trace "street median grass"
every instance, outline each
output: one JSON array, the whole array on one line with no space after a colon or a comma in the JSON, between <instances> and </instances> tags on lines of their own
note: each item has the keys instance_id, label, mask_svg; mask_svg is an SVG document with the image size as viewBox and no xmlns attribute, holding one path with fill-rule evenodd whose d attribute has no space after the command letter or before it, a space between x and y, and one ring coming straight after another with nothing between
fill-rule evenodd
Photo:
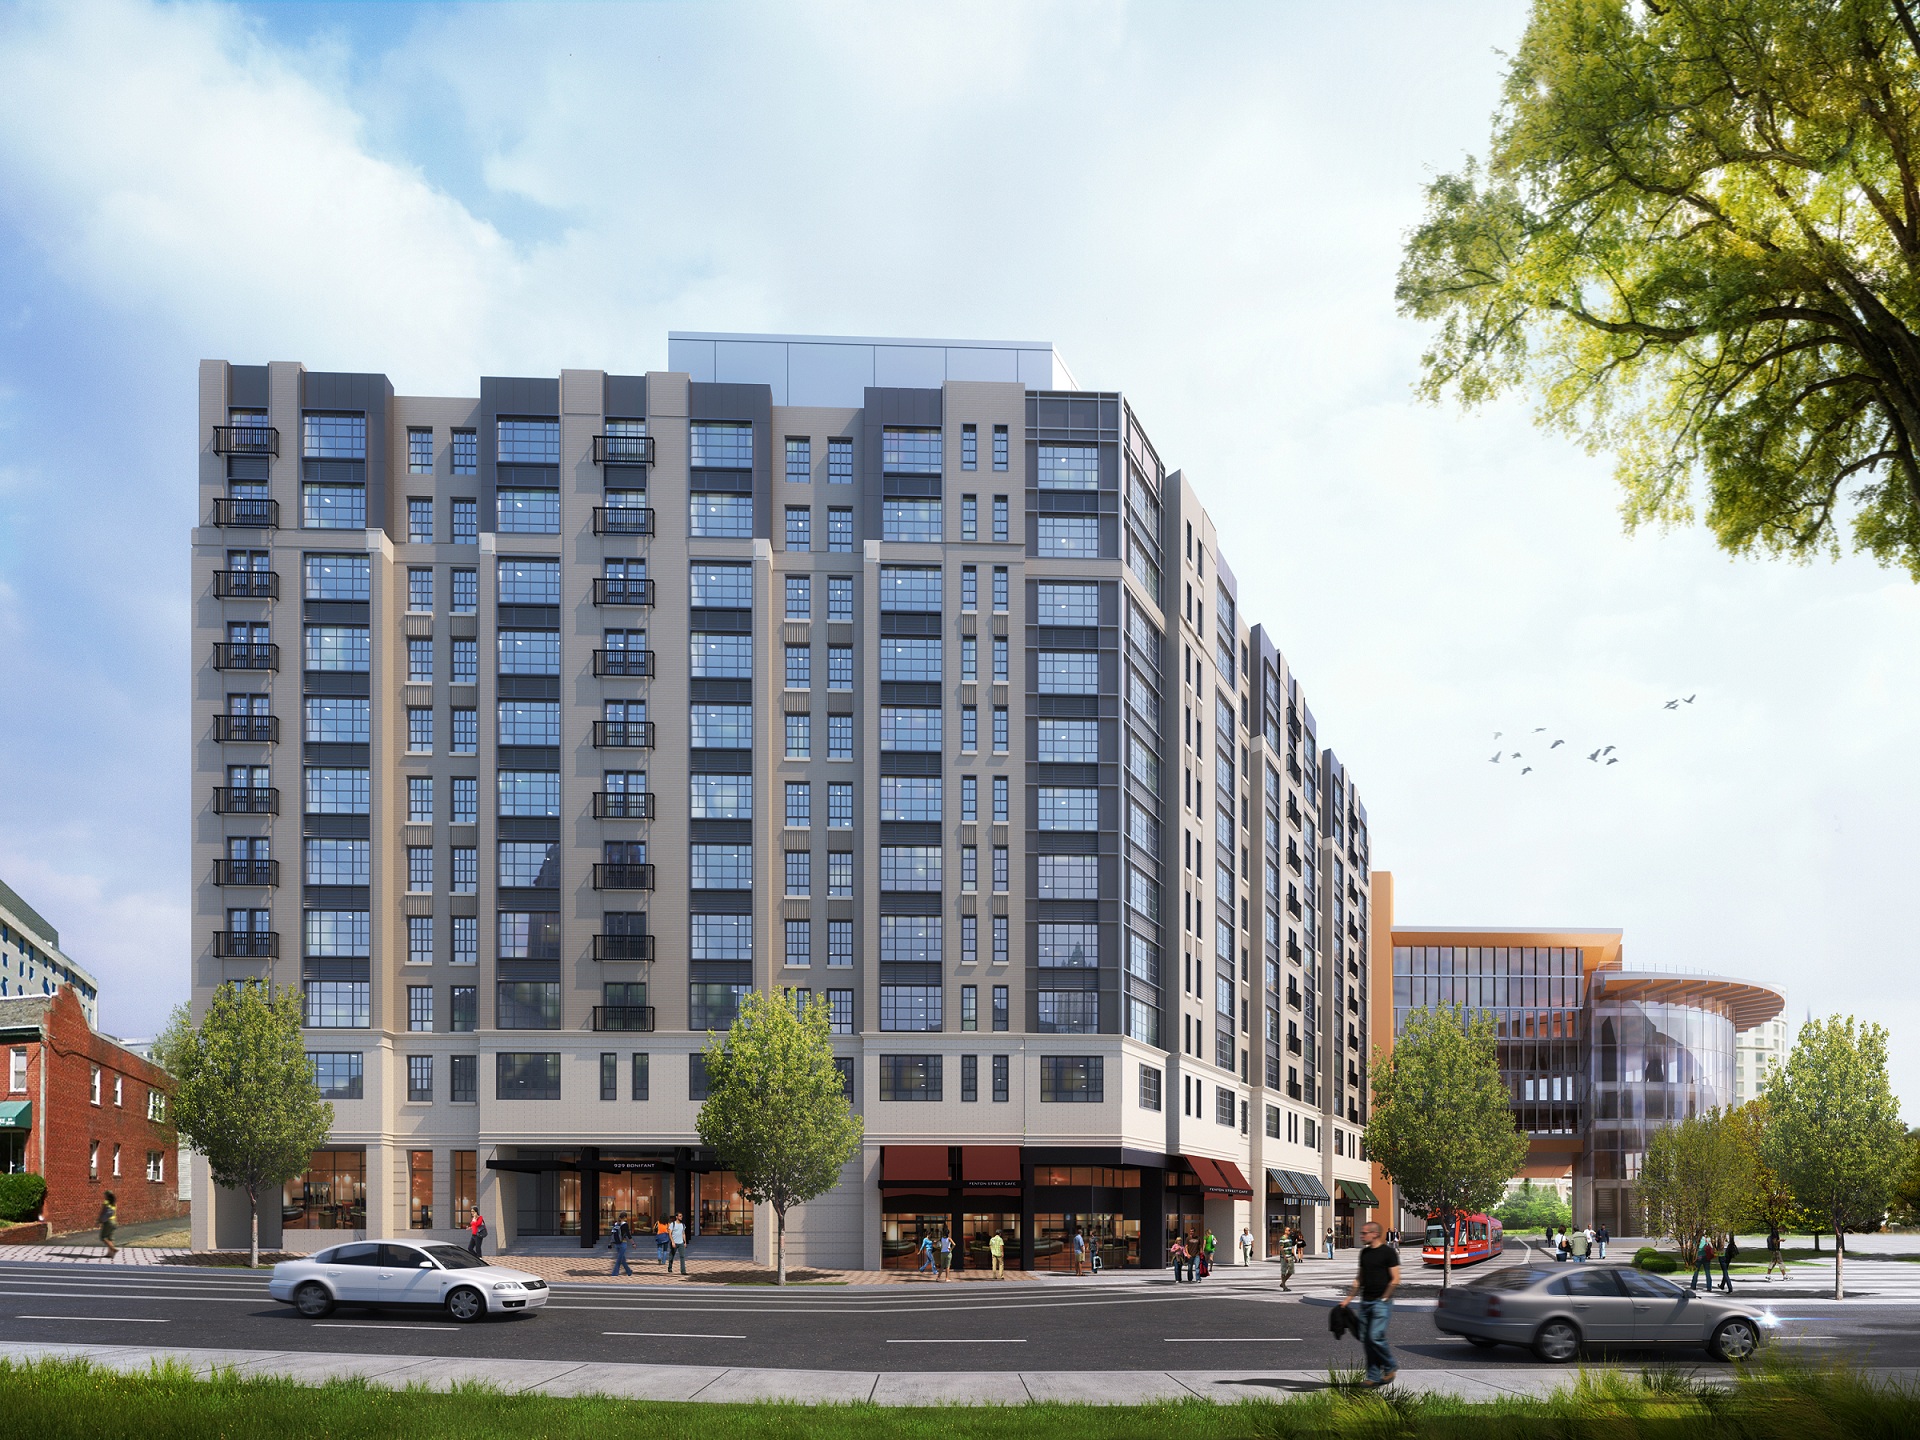
<instances>
[{"instance_id":1,"label":"street median grass","mask_svg":"<svg viewBox=\"0 0 1920 1440\"><path fill-rule=\"evenodd\" d=\"M1742 1373L1732 1385L1702 1384L1685 1370L1664 1368L1641 1374L1578 1372L1552 1397L1477 1402L1355 1387L1349 1377L1330 1376L1326 1388L1281 1399L1219 1404L1198 1400L1130 1407L1054 1404L921 1408L867 1405L694 1404L508 1394L481 1383L440 1391L383 1388L361 1380L311 1386L280 1378L243 1378L226 1371L202 1380L178 1362L126 1374L80 1360L0 1361L0 1395L9 1434L40 1440L168 1440L218 1436L225 1440L354 1440L404 1436L406 1440L707 1440L717 1434L748 1440L981 1440L1040 1435L1052 1440L1122 1437L1168 1440L1443 1437L1447 1440L1629 1440L1903 1440L1920 1433L1920 1391L1848 1371L1770 1365Z\"/></svg>"}]
</instances>

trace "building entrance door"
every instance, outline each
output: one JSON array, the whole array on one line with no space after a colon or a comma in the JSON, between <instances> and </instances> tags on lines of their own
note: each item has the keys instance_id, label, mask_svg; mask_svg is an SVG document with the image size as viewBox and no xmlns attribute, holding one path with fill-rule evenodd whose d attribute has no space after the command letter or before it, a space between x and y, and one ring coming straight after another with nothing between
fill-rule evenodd
<instances>
[{"instance_id":1,"label":"building entrance door","mask_svg":"<svg viewBox=\"0 0 1920 1440\"><path fill-rule=\"evenodd\" d=\"M670 1220L673 1176L670 1172L603 1172L599 1176L599 1233L606 1236L619 1216L627 1217L636 1239L649 1241L655 1233L659 1222Z\"/></svg>"}]
</instances>

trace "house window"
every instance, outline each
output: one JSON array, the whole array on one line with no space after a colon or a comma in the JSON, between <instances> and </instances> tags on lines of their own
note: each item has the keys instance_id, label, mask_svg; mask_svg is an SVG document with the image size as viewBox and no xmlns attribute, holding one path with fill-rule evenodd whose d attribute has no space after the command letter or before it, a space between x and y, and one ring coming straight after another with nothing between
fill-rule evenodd
<instances>
[{"instance_id":1,"label":"house window","mask_svg":"<svg viewBox=\"0 0 1920 1440\"><path fill-rule=\"evenodd\" d=\"M806 484L811 482L811 443L808 437L788 437L785 442L785 480L791 484Z\"/></svg>"},{"instance_id":2,"label":"house window","mask_svg":"<svg viewBox=\"0 0 1920 1440\"><path fill-rule=\"evenodd\" d=\"M451 434L452 473L456 475L472 475L477 473L477 431L470 429L454 429Z\"/></svg>"},{"instance_id":3,"label":"house window","mask_svg":"<svg viewBox=\"0 0 1920 1440\"><path fill-rule=\"evenodd\" d=\"M978 540L978 503L977 496L972 494L964 494L961 498L961 541L971 542Z\"/></svg>"},{"instance_id":4,"label":"house window","mask_svg":"<svg viewBox=\"0 0 1920 1440\"><path fill-rule=\"evenodd\" d=\"M1009 987L1005 985L994 985L992 989L992 1029L996 1032L1005 1032L1009 1030L1010 1016Z\"/></svg>"},{"instance_id":5,"label":"house window","mask_svg":"<svg viewBox=\"0 0 1920 1440\"><path fill-rule=\"evenodd\" d=\"M811 932L810 919L790 919L785 922L784 964L791 968L808 968L811 963Z\"/></svg>"},{"instance_id":6,"label":"house window","mask_svg":"<svg viewBox=\"0 0 1920 1440\"><path fill-rule=\"evenodd\" d=\"M1104 1098L1104 1058L1099 1056L1044 1056L1040 1057L1042 1103L1101 1103Z\"/></svg>"},{"instance_id":7,"label":"house window","mask_svg":"<svg viewBox=\"0 0 1920 1440\"><path fill-rule=\"evenodd\" d=\"M828 760L851 760L853 756L853 717L849 715L831 715L829 719Z\"/></svg>"},{"instance_id":8,"label":"house window","mask_svg":"<svg viewBox=\"0 0 1920 1440\"><path fill-rule=\"evenodd\" d=\"M429 707L409 707L407 711L408 741L408 752L418 754L431 754L433 749L434 711Z\"/></svg>"},{"instance_id":9,"label":"house window","mask_svg":"<svg viewBox=\"0 0 1920 1440\"><path fill-rule=\"evenodd\" d=\"M478 1057L471 1055L456 1055L451 1057L450 1078L450 1100L455 1103L477 1103L477 1079Z\"/></svg>"},{"instance_id":10,"label":"house window","mask_svg":"<svg viewBox=\"0 0 1920 1440\"><path fill-rule=\"evenodd\" d=\"M786 758L804 760L811 757L811 717L807 714L788 714L784 718L785 752Z\"/></svg>"},{"instance_id":11,"label":"house window","mask_svg":"<svg viewBox=\"0 0 1920 1440\"><path fill-rule=\"evenodd\" d=\"M787 506L785 512L786 548L791 551L809 551L811 547L811 506Z\"/></svg>"},{"instance_id":12,"label":"house window","mask_svg":"<svg viewBox=\"0 0 1920 1440\"><path fill-rule=\"evenodd\" d=\"M90 1103L97 1107L102 1104L103 1074L100 1066L91 1066L90 1071Z\"/></svg>"},{"instance_id":13,"label":"house window","mask_svg":"<svg viewBox=\"0 0 1920 1440\"><path fill-rule=\"evenodd\" d=\"M970 471L977 469L978 454L977 435L977 425L965 424L962 428L962 469Z\"/></svg>"},{"instance_id":14,"label":"house window","mask_svg":"<svg viewBox=\"0 0 1920 1440\"><path fill-rule=\"evenodd\" d=\"M1009 541L1009 498L1004 495L996 495L993 499L993 540L1003 543ZM1047 553L1043 547L1041 553ZM1042 525L1046 523L1043 518Z\"/></svg>"},{"instance_id":15,"label":"house window","mask_svg":"<svg viewBox=\"0 0 1920 1440\"><path fill-rule=\"evenodd\" d=\"M165 1178L165 1156L163 1151L147 1151L146 1156L146 1177L149 1182L163 1183Z\"/></svg>"},{"instance_id":16,"label":"house window","mask_svg":"<svg viewBox=\"0 0 1920 1440\"><path fill-rule=\"evenodd\" d=\"M805 575L785 577L785 618L803 620L811 618L811 577Z\"/></svg>"},{"instance_id":17,"label":"house window","mask_svg":"<svg viewBox=\"0 0 1920 1440\"><path fill-rule=\"evenodd\" d=\"M836 437L829 439L829 484L851 484L853 480L854 450L852 438Z\"/></svg>"},{"instance_id":18,"label":"house window","mask_svg":"<svg viewBox=\"0 0 1920 1440\"><path fill-rule=\"evenodd\" d=\"M850 828L853 823L853 786L849 783L830 783L828 789L828 824L830 828Z\"/></svg>"},{"instance_id":19,"label":"house window","mask_svg":"<svg viewBox=\"0 0 1920 1440\"><path fill-rule=\"evenodd\" d=\"M830 621L849 622L853 621L853 582L851 577L829 576L829 598L828 617Z\"/></svg>"},{"instance_id":20,"label":"house window","mask_svg":"<svg viewBox=\"0 0 1920 1440\"><path fill-rule=\"evenodd\" d=\"M1009 428L1004 425L995 425L993 429L993 468L997 471L1007 471L1009 467Z\"/></svg>"},{"instance_id":21,"label":"house window","mask_svg":"<svg viewBox=\"0 0 1920 1440\"><path fill-rule=\"evenodd\" d=\"M924 1101L937 1102L942 1099L942 1055L882 1055L878 1057L880 1075L880 1097L882 1101Z\"/></svg>"},{"instance_id":22,"label":"house window","mask_svg":"<svg viewBox=\"0 0 1920 1440\"><path fill-rule=\"evenodd\" d=\"M407 1098L409 1102L428 1102L432 1101L433 1075L433 1056L407 1056L407 1079L408 1091Z\"/></svg>"},{"instance_id":23,"label":"house window","mask_svg":"<svg viewBox=\"0 0 1920 1440\"><path fill-rule=\"evenodd\" d=\"M997 1103L1007 1103L1010 1098L1010 1055L994 1055L992 1059L992 1100Z\"/></svg>"},{"instance_id":24,"label":"house window","mask_svg":"<svg viewBox=\"0 0 1920 1440\"><path fill-rule=\"evenodd\" d=\"M561 1055L557 1052L501 1052L496 1057L496 1098L500 1100L559 1100L561 1096Z\"/></svg>"},{"instance_id":25,"label":"house window","mask_svg":"<svg viewBox=\"0 0 1920 1440\"><path fill-rule=\"evenodd\" d=\"M1162 1107L1162 1072L1158 1068L1142 1065L1140 1069L1139 1104L1142 1109L1158 1112ZM1269 1109L1270 1116L1277 1116L1277 1111ZM1277 1135L1277 1129L1268 1132Z\"/></svg>"},{"instance_id":26,"label":"house window","mask_svg":"<svg viewBox=\"0 0 1920 1440\"><path fill-rule=\"evenodd\" d=\"M829 967L850 967L853 962L853 935L852 920L829 920L829 947L827 963ZM851 992L829 992L830 997L836 993L851 993Z\"/></svg>"},{"instance_id":27,"label":"house window","mask_svg":"<svg viewBox=\"0 0 1920 1440\"><path fill-rule=\"evenodd\" d=\"M961 1057L961 1098L963 1102L978 1102L978 1056L969 1054Z\"/></svg>"},{"instance_id":28,"label":"house window","mask_svg":"<svg viewBox=\"0 0 1920 1440\"><path fill-rule=\"evenodd\" d=\"M830 507L828 513L828 525L829 553L851 553L853 549L853 513L851 507Z\"/></svg>"},{"instance_id":29,"label":"house window","mask_svg":"<svg viewBox=\"0 0 1920 1440\"><path fill-rule=\"evenodd\" d=\"M433 540L433 511L431 498L412 497L408 502L408 543L421 544L431 544Z\"/></svg>"},{"instance_id":30,"label":"house window","mask_svg":"<svg viewBox=\"0 0 1920 1440\"><path fill-rule=\"evenodd\" d=\"M434 1023L434 992L432 986L408 986L408 1030L418 1032L432 1032Z\"/></svg>"}]
</instances>

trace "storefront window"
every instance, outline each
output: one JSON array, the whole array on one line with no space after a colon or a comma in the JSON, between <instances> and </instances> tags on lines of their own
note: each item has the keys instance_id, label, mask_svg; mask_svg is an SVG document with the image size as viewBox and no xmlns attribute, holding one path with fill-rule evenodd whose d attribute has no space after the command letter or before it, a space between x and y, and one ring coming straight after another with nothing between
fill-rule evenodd
<instances>
[{"instance_id":1,"label":"storefront window","mask_svg":"<svg viewBox=\"0 0 1920 1440\"><path fill-rule=\"evenodd\" d=\"M457 1150L452 1152L452 1177L453 1223L456 1228L465 1228L470 1225L477 1196L477 1151Z\"/></svg>"},{"instance_id":2,"label":"storefront window","mask_svg":"<svg viewBox=\"0 0 1920 1440\"><path fill-rule=\"evenodd\" d=\"M1107 1213L1041 1213L1035 1215L1035 1269L1072 1271L1074 1262L1072 1239L1077 1229L1084 1234L1089 1256L1097 1248L1104 1266L1112 1268L1137 1267L1140 1228L1138 1220Z\"/></svg>"},{"instance_id":3,"label":"storefront window","mask_svg":"<svg viewBox=\"0 0 1920 1440\"><path fill-rule=\"evenodd\" d=\"M991 1256L988 1241L997 1232L1003 1239L1003 1267L1009 1269L1021 1268L1020 1214L1016 1213L984 1214L969 1213L964 1216L965 1264L968 1268L991 1269Z\"/></svg>"},{"instance_id":4,"label":"storefront window","mask_svg":"<svg viewBox=\"0 0 1920 1440\"><path fill-rule=\"evenodd\" d=\"M433 1210L433 1152L429 1150L409 1152L409 1201L410 1229L430 1229L434 1226Z\"/></svg>"},{"instance_id":5,"label":"storefront window","mask_svg":"<svg viewBox=\"0 0 1920 1440\"><path fill-rule=\"evenodd\" d=\"M577 1170L551 1170L519 1174L517 1231L520 1236L577 1236L580 1232L580 1175ZM555 1159L573 1160L573 1155L569 1154Z\"/></svg>"},{"instance_id":6,"label":"storefront window","mask_svg":"<svg viewBox=\"0 0 1920 1440\"><path fill-rule=\"evenodd\" d=\"M698 1233L704 1235L730 1235L751 1236L753 1232L753 1207L745 1196L735 1175L727 1171L716 1171L698 1176L699 1214Z\"/></svg>"},{"instance_id":7,"label":"storefront window","mask_svg":"<svg viewBox=\"0 0 1920 1440\"><path fill-rule=\"evenodd\" d=\"M599 1177L598 1229L602 1235L607 1234L616 1220L625 1215L636 1236L645 1238L656 1233L658 1224L672 1218L673 1176L669 1171L652 1172L602 1172Z\"/></svg>"},{"instance_id":8,"label":"storefront window","mask_svg":"<svg viewBox=\"0 0 1920 1440\"><path fill-rule=\"evenodd\" d=\"M882 1265L884 1269L915 1269L920 1265L919 1248L923 1236L931 1236L937 1247L940 1237L950 1229L951 1216L945 1212L888 1214L883 1217Z\"/></svg>"},{"instance_id":9,"label":"storefront window","mask_svg":"<svg viewBox=\"0 0 1920 1440\"><path fill-rule=\"evenodd\" d=\"M283 1229L364 1229L366 1225L365 1199L366 1163L364 1149L314 1151L307 1172L286 1184L283 1200L282 1219Z\"/></svg>"}]
</instances>

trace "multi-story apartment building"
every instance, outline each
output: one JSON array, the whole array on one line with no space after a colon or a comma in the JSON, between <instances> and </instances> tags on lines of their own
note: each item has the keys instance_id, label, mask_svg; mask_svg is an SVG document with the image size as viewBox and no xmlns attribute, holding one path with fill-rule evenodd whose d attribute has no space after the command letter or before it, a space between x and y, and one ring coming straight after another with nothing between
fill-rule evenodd
<instances>
[{"instance_id":1,"label":"multi-story apartment building","mask_svg":"<svg viewBox=\"0 0 1920 1440\"><path fill-rule=\"evenodd\" d=\"M1744 1105L1760 1097L1772 1071L1784 1065L1792 1046L1792 1039L1784 1013L1761 1024L1741 1031L1735 1035L1734 1050L1733 1095L1735 1105Z\"/></svg>"},{"instance_id":2,"label":"multi-story apartment building","mask_svg":"<svg viewBox=\"0 0 1920 1440\"><path fill-rule=\"evenodd\" d=\"M616 1215L689 1214L704 1245L768 1251L767 1225L695 1132L708 1032L723 1032L750 986L824 994L867 1143L836 1191L801 1210L788 1241L800 1263L874 1267L903 1260L925 1229L952 1228L974 1253L998 1229L1018 1264L1051 1266L1081 1228L1118 1264L1159 1266L1172 1233L1209 1227L1222 1239L1286 1222L1345 1233L1373 1200L1358 1142L1367 1096L1370 895L1365 811L1270 633L1246 621L1212 521L1119 392L1079 390L1049 345L674 334L665 372L481 380L477 399L397 397L385 376L203 363L200 527L195 533L195 999L227 979L301 986L317 1072L337 1111L333 1139L286 1195L284 1244L462 1225L477 1204L508 1246L557 1235L588 1246ZM238 1238L246 1210L201 1180L196 1239Z\"/></svg>"},{"instance_id":3,"label":"multi-story apartment building","mask_svg":"<svg viewBox=\"0 0 1920 1440\"><path fill-rule=\"evenodd\" d=\"M5 883L0 881L0 999L52 995L62 984L70 988L89 1026L97 1025L98 983L87 970L62 952L57 930Z\"/></svg>"}]
</instances>

